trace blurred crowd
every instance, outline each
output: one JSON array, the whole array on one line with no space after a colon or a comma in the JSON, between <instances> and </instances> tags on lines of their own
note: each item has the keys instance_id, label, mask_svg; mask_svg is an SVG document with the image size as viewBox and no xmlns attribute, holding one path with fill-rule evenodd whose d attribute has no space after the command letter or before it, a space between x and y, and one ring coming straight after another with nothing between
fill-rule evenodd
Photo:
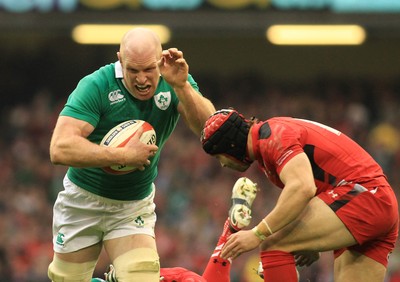
<instances>
[{"instance_id":1,"label":"blurred crowd","mask_svg":"<svg viewBox=\"0 0 400 282\"><path fill-rule=\"evenodd\" d=\"M52 256L52 208L56 195L62 188L62 181L66 168L61 166L54 166L49 162L48 148L53 126L68 94L57 96L49 90L44 89L34 93L23 102L2 108L0 124L1 134L0 143L0 282L47 282L47 268ZM400 195L400 122L400 83L395 81L388 81L322 78L308 83L287 83L271 82L257 74L241 74L234 77L218 77L199 74L195 76L202 93L213 101L217 108L235 107L248 118L253 116L264 119L274 116L291 116L315 120L336 128L352 137L374 156L383 168L397 194ZM156 198L158 221L156 228L157 241L162 267L182 266L201 274L220 234L230 206L231 189L237 178L244 175L220 167L217 160L203 153L198 139L181 123L166 145L161 157L159 175L156 182L157 191ZM271 185L254 164L245 175L257 183L260 190L253 206L253 223L257 223L272 208L280 190ZM254 274L258 266L258 253L256 249L241 256L233 262L231 276L233 282L252 282L263 281ZM300 270L301 281L332 281L332 253L323 253L320 260L312 266ZM387 282L400 282L400 248L398 245L390 260ZM95 275L101 278L109 262L106 255L102 253Z\"/></svg>"}]
</instances>

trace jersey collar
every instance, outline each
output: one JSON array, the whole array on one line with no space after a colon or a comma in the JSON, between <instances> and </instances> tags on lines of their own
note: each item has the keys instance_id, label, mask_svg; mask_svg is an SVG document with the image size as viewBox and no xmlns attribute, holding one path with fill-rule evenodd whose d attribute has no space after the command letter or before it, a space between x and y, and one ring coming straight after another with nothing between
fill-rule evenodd
<instances>
[{"instance_id":1,"label":"jersey collar","mask_svg":"<svg viewBox=\"0 0 400 282\"><path fill-rule=\"evenodd\" d=\"M123 75L121 63L118 61L116 62L115 63L115 78L123 78Z\"/></svg>"}]
</instances>

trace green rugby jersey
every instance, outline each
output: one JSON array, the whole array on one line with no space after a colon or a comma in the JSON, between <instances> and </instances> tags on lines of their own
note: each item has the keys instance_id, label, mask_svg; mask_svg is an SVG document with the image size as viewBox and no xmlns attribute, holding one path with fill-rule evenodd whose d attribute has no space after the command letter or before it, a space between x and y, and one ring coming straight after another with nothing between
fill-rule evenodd
<instances>
[{"instance_id":1,"label":"green rugby jersey","mask_svg":"<svg viewBox=\"0 0 400 282\"><path fill-rule=\"evenodd\" d=\"M172 88L161 76L157 89L153 98L146 101L138 100L129 93L122 83L122 72L120 63L116 62L105 66L85 77L79 82L76 88L70 95L60 115L73 117L90 123L95 129L88 138L92 142L99 144L106 133L117 124L130 119L138 119L147 121L153 126L156 132L157 140L156 144L159 148L157 154L151 161L151 165L143 171L138 170L124 175L114 175L106 173L100 168L80 168L70 167L67 172L69 179L78 186L100 196L118 200L135 200L142 199L151 193L151 185L158 173L157 168L162 148L168 138L176 126L179 118L177 107L179 100ZM190 74L187 81L198 91L198 86Z\"/></svg>"}]
</instances>

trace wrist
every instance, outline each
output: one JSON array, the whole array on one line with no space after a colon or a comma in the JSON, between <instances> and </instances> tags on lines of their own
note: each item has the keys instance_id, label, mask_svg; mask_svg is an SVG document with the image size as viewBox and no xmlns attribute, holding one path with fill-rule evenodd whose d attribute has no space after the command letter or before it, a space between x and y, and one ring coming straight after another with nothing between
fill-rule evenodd
<instances>
[{"instance_id":1,"label":"wrist","mask_svg":"<svg viewBox=\"0 0 400 282\"><path fill-rule=\"evenodd\" d=\"M261 219L263 220L256 226L252 229L253 233L261 240L259 241L264 241L268 236L273 235L273 232L269 225L265 219Z\"/></svg>"},{"instance_id":2,"label":"wrist","mask_svg":"<svg viewBox=\"0 0 400 282\"><path fill-rule=\"evenodd\" d=\"M185 83L174 85L173 87L175 92L183 91L189 87L191 87L190 83L187 81L183 82Z\"/></svg>"},{"instance_id":3,"label":"wrist","mask_svg":"<svg viewBox=\"0 0 400 282\"><path fill-rule=\"evenodd\" d=\"M260 222L258 226L261 225L267 229L266 231L270 234L268 235L273 235L273 232L271 228L265 219L264 217L261 222Z\"/></svg>"},{"instance_id":4,"label":"wrist","mask_svg":"<svg viewBox=\"0 0 400 282\"><path fill-rule=\"evenodd\" d=\"M257 238L261 241L262 241L266 240L267 236L266 236L261 232L258 230L258 226L255 226L252 230L252 231Z\"/></svg>"}]
</instances>

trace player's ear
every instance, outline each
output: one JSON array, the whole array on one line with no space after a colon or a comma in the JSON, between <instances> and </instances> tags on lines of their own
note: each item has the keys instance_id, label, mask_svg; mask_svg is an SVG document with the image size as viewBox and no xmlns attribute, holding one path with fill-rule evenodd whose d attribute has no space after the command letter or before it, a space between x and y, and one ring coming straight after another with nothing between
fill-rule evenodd
<instances>
[{"instance_id":1,"label":"player's ear","mask_svg":"<svg viewBox=\"0 0 400 282\"><path fill-rule=\"evenodd\" d=\"M119 51L115 54L117 54L118 59L122 65L121 55Z\"/></svg>"}]
</instances>

